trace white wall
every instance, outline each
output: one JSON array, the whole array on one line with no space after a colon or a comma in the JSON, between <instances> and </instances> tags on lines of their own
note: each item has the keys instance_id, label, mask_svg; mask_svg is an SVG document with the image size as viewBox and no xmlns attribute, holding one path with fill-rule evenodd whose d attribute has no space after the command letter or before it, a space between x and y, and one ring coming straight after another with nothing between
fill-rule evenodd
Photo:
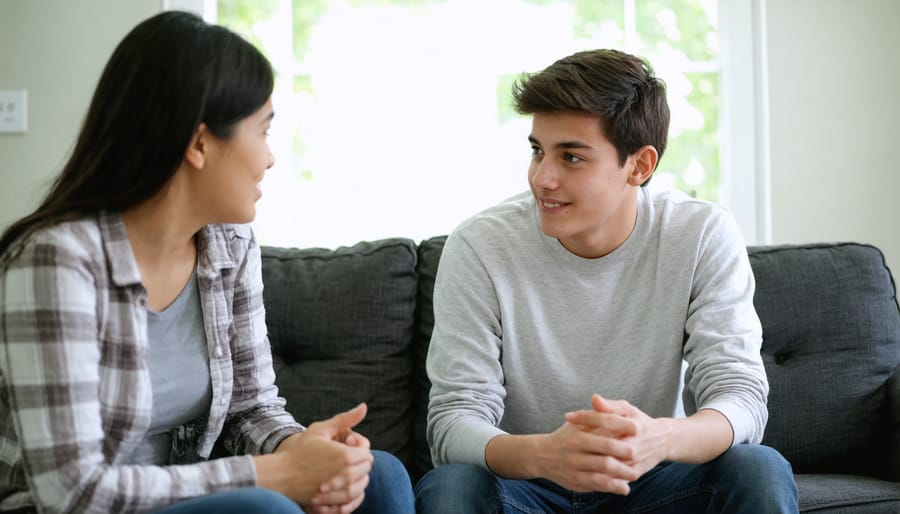
<instances>
[{"instance_id":1,"label":"white wall","mask_svg":"<svg viewBox=\"0 0 900 514\"><path fill-rule=\"evenodd\" d=\"M900 175L896 161L900 142L900 0L768 0L767 15L770 115L772 234L775 243L793 243L819 241L856 241L874 244L882 249L897 281L900 277Z\"/></svg>"},{"instance_id":2,"label":"white wall","mask_svg":"<svg viewBox=\"0 0 900 514\"><path fill-rule=\"evenodd\" d=\"M848 240L873 243L883 250L893 271L900 278L900 173L894 169L894 156L900 141L900 0L768 0L767 16L771 144L772 235L775 243ZM162 0L0 0L0 89L27 89L29 94L29 131L25 134L0 134L0 225L4 226L32 209L69 152L101 69L119 39L138 22L160 9Z\"/></svg>"},{"instance_id":3,"label":"white wall","mask_svg":"<svg viewBox=\"0 0 900 514\"><path fill-rule=\"evenodd\" d=\"M5 227L34 208L68 156L102 69L115 46L134 25L161 9L162 0L0 0L0 89L25 89L28 93L28 131L24 134L0 134L0 226Z\"/></svg>"}]
</instances>

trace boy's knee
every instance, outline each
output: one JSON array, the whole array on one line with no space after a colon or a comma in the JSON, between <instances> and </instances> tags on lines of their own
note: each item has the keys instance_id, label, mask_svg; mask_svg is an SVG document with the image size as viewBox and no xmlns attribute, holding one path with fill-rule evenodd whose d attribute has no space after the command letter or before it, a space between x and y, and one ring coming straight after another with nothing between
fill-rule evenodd
<instances>
[{"instance_id":1,"label":"boy's knee","mask_svg":"<svg viewBox=\"0 0 900 514\"><path fill-rule=\"evenodd\" d=\"M720 457L724 469L731 469L744 475L751 474L758 477L771 476L776 477L793 476L792 468L789 462L776 450L768 446L758 445L742 444L733 447Z\"/></svg>"},{"instance_id":2,"label":"boy's knee","mask_svg":"<svg viewBox=\"0 0 900 514\"><path fill-rule=\"evenodd\" d=\"M790 463L775 449L759 445L738 445L730 449L717 460L716 473L718 477L717 481L729 498L731 503L753 505L758 506L759 512L795 512L798 504L798 492Z\"/></svg>"},{"instance_id":3,"label":"boy's knee","mask_svg":"<svg viewBox=\"0 0 900 514\"><path fill-rule=\"evenodd\" d=\"M497 503L490 498L497 496L494 475L486 470L478 466L463 464L450 464L437 467L425 474L416 485L415 490L417 512L429 514L457 513L461 512L474 513L485 512L485 508Z\"/></svg>"}]
</instances>

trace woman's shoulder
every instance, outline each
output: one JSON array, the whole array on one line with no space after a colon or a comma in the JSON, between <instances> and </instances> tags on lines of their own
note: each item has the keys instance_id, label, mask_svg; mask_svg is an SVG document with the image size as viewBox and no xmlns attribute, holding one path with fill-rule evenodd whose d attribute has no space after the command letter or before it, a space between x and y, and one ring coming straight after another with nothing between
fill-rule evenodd
<instances>
[{"instance_id":1,"label":"woman's shoulder","mask_svg":"<svg viewBox=\"0 0 900 514\"><path fill-rule=\"evenodd\" d=\"M82 257L89 258L103 253L103 238L98 219L94 216L87 216L78 219L62 221L35 230L25 235L11 245L4 254L4 261L10 261L27 255L34 256L38 255L44 258L70 259Z\"/></svg>"}]
</instances>

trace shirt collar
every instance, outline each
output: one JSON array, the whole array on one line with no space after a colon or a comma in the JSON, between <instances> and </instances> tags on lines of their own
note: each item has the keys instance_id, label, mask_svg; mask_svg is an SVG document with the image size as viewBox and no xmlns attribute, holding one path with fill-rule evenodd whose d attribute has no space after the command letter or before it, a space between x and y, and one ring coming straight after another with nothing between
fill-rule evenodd
<instances>
[{"instance_id":1,"label":"shirt collar","mask_svg":"<svg viewBox=\"0 0 900 514\"><path fill-rule=\"evenodd\" d=\"M141 283L141 277L125 227L121 213L104 211L99 214L99 225L113 283L119 286L127 286ZM242 226L226 225L206 225L197 233L198 255L198 272L205 276L217 275L222 269L234 268L236 264L232 243L233 239L249 237L249 230Z\"/></svg>"}]
</instances>

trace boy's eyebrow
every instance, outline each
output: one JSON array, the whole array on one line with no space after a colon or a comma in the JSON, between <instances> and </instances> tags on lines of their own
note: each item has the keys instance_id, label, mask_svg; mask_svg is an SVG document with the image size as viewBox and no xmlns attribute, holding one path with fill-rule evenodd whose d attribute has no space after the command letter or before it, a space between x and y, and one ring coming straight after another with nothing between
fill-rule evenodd
<instances>
[{"instance_id":1,"label":"boy's eyebrow","mask_svg":"<svg viewBox=\"0 0 900 514\"><path fill-rule=\"evenodd\" d=\"M555 144L556 148L566 149L582 149L595 150L592 146L582 142L578 141L565 141ZM531 135L529 135L528 139L530 143L537 146L541 146L539 141Z\"/></svg>"},{"instance_id":2,"label":"boy's eyebrow","mask_svg":"<svg viewBox=\"0 0 900 514\"><path fill-rule=\"evenodd\" d=\"M262 121L261 123L264 124L269 122L274 118L275 112L273 111L271 111Z\"/></svg>"}]
</instances>

